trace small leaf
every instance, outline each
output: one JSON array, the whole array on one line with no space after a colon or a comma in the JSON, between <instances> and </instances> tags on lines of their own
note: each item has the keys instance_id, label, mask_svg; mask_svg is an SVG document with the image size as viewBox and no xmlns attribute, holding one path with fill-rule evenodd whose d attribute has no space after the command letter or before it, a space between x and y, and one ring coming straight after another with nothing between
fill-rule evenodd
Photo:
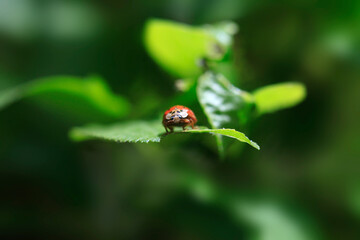
<instances>
[{"instance_id":1,"label":"small leaf","mask_svg":"<svg viewBox=\"0 0 360 240\"><path fill-rule=\"evenodd\" d=\"M84 118L93 119L117 119L127 114L129 106L128 102L121 97L113 94L105 82L100 77L91 77L83 79L76 77L57 76L40 79L14 88L3 91L0 94L0 110L15 102L24 98L30 98L43 105L50 111L69 113L68 116L72 115Z\"/></svg>"},{"instance_id":2,"label":"small leaf","mask_svg":"<svg viewBox=\"0 0 360 240\"><path fill-rule=\"evenodd\" d=\"M185 132L196 133L207 133L218 134L232 138L236 139L239 141L244 142L249 144L255 148L259 150L261 150L260 149L259 145L248 138L247 138L245 134L237 131L234 129L202 129L196 130L198 129L194 129L192 130L188 130Z\"/></svg>"},{"instance_id":3,"label":"small leaf","mask_svg":"<svg viewBox=\"0 0 360 240\"><path fill-rule=\"evenodd\" d=\"M247 120L240 117L245 116L244 112L250 111L253 99L250 94L235 87L221 74L215 74L209 71L208 71L199 78L197 89L197 93L199 101L205 113L212 128L232 128L239 129L241 121ZM220 155L223 156L225 149L221 135L216 135Z\"/></svg>"},{"instance_id":4,"label":"small leaf","mask_svg":"<svg viewBox=\"0 0 360 240\"><path fill-rule=\"evenodd\" d=\"M144 32L144 44L151 57L161 66L170 73L180 78L184 78L193 77L201 74L201 70L199 66L199 60L204 58L217 60L222 58L228 49L227 48L232 41L231 36L228 32L231 30L230 24L224 24L218 27L209 25L202 27L196 27L171 21L156 19L151 19L146 24ZM232 23L232 30L234 27L234 23Z\"/></svg>"},{"instance_id":5,"label":"small leaf","mask_svg":"<svg viewBox=\"0 0 360 240\"><path fill-rule=\"evenodd\" d=\"M72 129L69 134L71 139L75 141L82 141L94 139L99 139L120 142L131 142L135 143L139 142L143 143L154 142L160 142L161 138L167 136L164 132L164 128L162 125L160 119L155 121L140 121L124 122L111 125L92 125L81 127L77 127ZM218 134L236 139L239 141L247 143L257 149L260 149L256 143L248 139L244 134L233 129L203 129L195 129L172 133L205 133Z\"/></svg>"},{"instance_id":6,"label":"small leaf","mask_svg":"<svg viewBox=\"0 0 360 240\"><path fill-rule=\"evenodd\" d=\"M255 102L257 110L260 115L262 114L274 112L283 109L292 107L298 104L304 100L306 96L306 89L304 85L300 83L292 82L287 83L282 83L266 86L256 90L253 94L255 99Z\"/></svg>"}]
</instances>

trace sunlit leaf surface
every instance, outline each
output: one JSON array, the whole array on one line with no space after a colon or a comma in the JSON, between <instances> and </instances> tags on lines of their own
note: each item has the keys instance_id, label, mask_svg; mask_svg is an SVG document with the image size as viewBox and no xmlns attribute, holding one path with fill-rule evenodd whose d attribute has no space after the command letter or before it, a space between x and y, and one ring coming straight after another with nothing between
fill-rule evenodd
<instances>
[{"instance_id":1,"label":"sunlit leaf surface","mask_svg":"<svg viewBox=\"0 0 360 240\"><path fill-rule=\"evenodd\" d=\"M70 133L70 137L75 141L81 141L95 139L99 139L112 141L119 142L143 142L160 142L161 138L165 137L164 128L161 124L161 121L136 121L119 123L111 125L92 125L81 127L77 127L72 129ZM205 133L218 134L232 138L236 139L239 141L247 143L257 149L260 149L258 145L254 142L247 138L244 134L233 129L210 129L203 128L199 129L195 129L178 132L172 134L185 133Z\"/></svg>"},{"instance_id":2,"label":"sunlit leaf surface","mask_svg":"<svg viewBox=\"0 0 360 240\"><path fill-rule=\"evenodd\" d=\"M27 84L0 92L0 110L4 108L18 100L27 98L35 100L40 103L48 109L54 111L63 111L70 114L79 115L83 117L97 119L102 117L116 119L127 114L129 106L128 102L123 98L112 93L107 84L100 77L91 77L83 79L77 77L60 76L56 77L50 77L33 81Z\"/></svg>"},{"instance_id":3,"label":"sunlit leaf surface","mask_svg":"<svg viewBox=\"0 0 360 240\"><path fill-rule=\"evenodd\" d=\"M253 94L255 99L256 107L259 114L271 113L279 110L292 107L298 104L304 100L306 96L306 89L304 85L300 83L292 82L287 83L282 83L266 86L256 90Z\"/></svg>"},{"instance_id":4,"label":"sunlit leaf surface","mask_svg":"<svg viewBox=\"0 0 360 240\"><path fill-rule=\"evenodd\" d=\"M252 96L248 93L239 89L234 86L222 75L213 73L209 71L204 74L199 78L197 90L198 98L212 128L231 128L240 129L240 122L244 119L240 119L243 111L247 111L251 105L252 101ZM220 153L220 154L224 154L224 146L221 136L217 135L217 141Z\"/></svg>"},{"instance_id":5,"label":"sunlit leaf surface","mask_svg":"<svg viewBox=\"0 0 360 240\"><path fill-rule=\"evenodd\" d=\"M201 73L198 61L203 58L217 58L225 53L221 48L222 44L218 41L218 37L222 37L226 45L230 40L226 36L226 34L221 34L220 30L214 31L215 28L195 27L170 21L157 19L152 19L147 22L144 34L144 43L148 52L155 61L166 70L176 76L183 78L196 76Z\"/></svg>"}]
</instances>

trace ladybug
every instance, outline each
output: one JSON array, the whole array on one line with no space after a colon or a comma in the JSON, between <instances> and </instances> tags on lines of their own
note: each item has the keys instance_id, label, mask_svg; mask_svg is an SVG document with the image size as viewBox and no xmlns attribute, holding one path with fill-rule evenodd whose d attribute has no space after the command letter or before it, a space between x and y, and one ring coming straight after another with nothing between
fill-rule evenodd
<instances>
[{"instance_id":1,"label":"ladybug","mask_svg":"<svg viewBox=\"0 0 360 240\"><path fill-rule=\"evenodd\" d=\"M172 129L176 126L182 127L184 131L186 126L190 126L193 128L197 121L196 117L192 110L184 106L180 105L176 105L165 111L165 112L163 116L163 122L162 120L163 126L164 126L167 133L168 133L168 128L171 132L175 131Z\"/></svg>"}]
</instances>

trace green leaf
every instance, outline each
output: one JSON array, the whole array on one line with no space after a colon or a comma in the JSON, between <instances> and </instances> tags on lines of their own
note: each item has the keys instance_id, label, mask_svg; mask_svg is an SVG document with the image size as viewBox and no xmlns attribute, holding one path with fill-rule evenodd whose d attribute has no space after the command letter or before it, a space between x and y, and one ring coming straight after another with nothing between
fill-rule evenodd
<instances>
[{"instance_id":1,"label":"green leaf","mask_svg":"<svg viewBox=\"0 0 360 240\"><path fill-rule=\"evenodd\" d=\"M256 90L253 94L254 95L256 107L259 115L274 112L283 109L292 107L298 104L304 100L306 96L306 90L305 86L301 83L291 82L286 83L282 83L266 86Z\"/></svg>"},{"instance_id":2,"label":"green leaf","mask_svg":"<svg viewBox=\"0 0 360 240\"><path fill-rule=\"evenodd\" d=\"M227 48L232 41L229 32L234 33L234 23L231 25L225 23L218 27L209 25L202 27L195 27L171 21L156 19L151 19L146 24L144 32L144 44L151 57L161 66L170 73L177 77L184 78L193 77L201 74L201 70L199 66L199 60L204 58L217 60L222 58L227 51Z\"/></svg>"},{"instance_id":3,"label":"green leaf","mask_svg":"<svg viewBox=\"0 0 360 240\"><path fill-rule=\"evenodd\" d=\"M131 122L126 122L118 123L110 125L90 125L82 127L78 127L74 128L70 131L70 138L75 141L81 141L95 139L99 139L112 141L119 142L130 142L135 143L139 142L143 143L154 142L160 142L161 135L164 131L164 127L161 125L161 121L133 121Z\"/></svg>"},{"instance_id":4,"label":"green leaf","mask_svg":"<svg viewBox=\"0 0 360 240\"><path fill-rule=\"evenodd\" d=\"M155 121L140 121L124 122L111 125L90 125L82 127L77 127L72 129L69 134L71 139L75 141L82 141L94 139L99 139L120 142L131 142L135 143L139 142L143 143L154 142L160 142L160 139L170 134L164 134L164 128L162 125L160 119ZM208 129L195 129L178 132L172 134L185 133L203 133L218 134L232 138L249 144L255 148L260 149L256 143L248 139L244 134L233 129Z\"/></svg>"},{"instance_id":5,"label":"green leaf","mask_svg":"<svg viewBox=\"0 0 360 240\"><path fill-rule=\"evenodd\" d=\"M236 140L247 143L257 149L260 150L260 149L259 145L248 138L247 138L245 134L237 131L234 129L191 129L193 130L188 130L185 132L196 133L206 133L219 134L223 136L225 136L236 139Z\"/></svg>"},{"instance_id":6,"label":"green leaf","mask_svg":"<svg viewBox=\"0 0 360 240\"><path fill-rule=\"evenodd\" d=\"M105 82L100 77L91 77L83 79L82 78L65 76L59 76L40 79L17 87L0 92L0 110L17 101L26 98L30 98L41 104L51 111L73 114L75 116L86 118L90 120L107 119L117 119L127 114L129 107L128 102L123 98L113 94Z\"/></svg>"},{"instance_id":7,"label":"green leaf","mask_svg":"<svg viewBox=\"0 0 360 240\"><path fill-rule=\"evenodd\" d=\"M199 101L205 113L212 128L232 128L239 129L241 126L241 122L247 121L244 117L248 111L250 111L253 99L250 94L235 87L221 74L215 74L209 71L208 71L199 78L197 89L197 93ZM225 147L221 136L217 135L216 137L220 155L224 156Z\"/></svg>"}]
</instances>

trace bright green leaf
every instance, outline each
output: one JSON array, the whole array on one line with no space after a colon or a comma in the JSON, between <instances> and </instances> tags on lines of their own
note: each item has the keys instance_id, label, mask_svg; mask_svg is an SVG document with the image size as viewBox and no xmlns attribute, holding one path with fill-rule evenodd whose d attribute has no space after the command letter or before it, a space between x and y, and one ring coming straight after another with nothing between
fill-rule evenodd
<instances>
[{"instance_id":1,"label":"bright green leaf","mask_svg":"<svg viewBox=\"0 0 360 240\"><path fill-rule=\"evenodd\" d=\"M199 101L205 113L212 128L232 128L239 129L242 121L246 121L242 117L247 115L243 113L250 110L253 100L250 94L237 88L230 83L223 75L210 72L205 72L199 79L197 89L197 93ZM220 154L223 156L225 149L221 135L216 136Z\"/></svg>"},{"instance_id":2,"label":"bright green leaf","mask_svg":"<svg viewBox=\"0 0 360 240\"><path fill-rule=\"evenodd\" d=\"M191 130L187 130L186 132L195 133L206 133L219 134L223 136L225 136L236 139L236 140L250 144L250 145L259 150L260 150L260 148L258 144L247 138L245 134L237 131L233 129L195 129Z\"/></svg>"},{"instance_id":3,"label":"bright green leaf","mask_svg":"<svg viewBox=\"0 0 360 240\"><path fill-rule=\"evenodd\" d=\"M279 110L292 107L298 104L304 100L306 96L306 89L304 85L300 83L292 82L287 83L282 83L266 86L256 90L253 94L255 99L256 107L259 114L271 113Z\"/></svg>"},{"instance_id":4,"label":"bright green leaf","mask_svg":"<svg viewBox=\"0 0 360 240\"><path fill-rule=\"evenodd\" d=\"M214 37L201 28L188 26L188 25L162 20L154 19L147 22L145 30L145 44L148 51L155 61L165 69L178 77L191 77L200 74L200 69L197 65L198 60L206 56L211 43L215 41Z\"/></svg>"},{"instance_id":5,"label":"bright green leaf","mask_svg":"<svg viewBox=\"0 0 360 240\"><path fill-rule=\"evenodd\" d=\"M50 111L60 112L73 114L79 117L89 118L89 120L108 119L117 119L127 114L129 106L128 102L121 97L113 94L108 86L101 78L95 77L85 78L85 79L74 77L59 76L57 77L52 77L36 80L18 87L0 92L0 110L17 101L24 98L28 98L32 99L46 107Z\"/></svg>"},{"instance_id":6,"label":"bright green leaf","mask_svg":"<svg viewBox=\"0 0 360 240\"><path fill-rule=\"evenodd\" d=\"M141 142L160 142L161 138L167 136L164 132L164 128L161 123L158 119L157 121L136 121L119 123L111 125L92 125L81 127L77 127L72 129L70 133L70 137L75 141L81 141L95 139L99 139L112 141L119 142L134 142L132 143ZM172 134L185 133L205 133L218 134L232 138L236 139L239 141L247 143L257 149L260 149L258 145L254 142L248 139L244 134L233 129L195 129L178 132Z\"/></svg>"},{"instance_id":7,"label":"bright green leaf","mask_svg":"<svg viewBox=\"0 0 360 240\"><path fill-rule=\"evenodd\" d=\"M153 19L148 21L145 27L144 38L144 42L147 50L153 59L166 70L177 77L184 78L197 76L202 73L199 65L199 60L204 58L217 60L223 57L227 50L226 48L232 41L230 34L234 32L234 23L230 24L223 24L217 27L209 25L202 27L195 27L171 21L157 19Z\"/></svg>"}]
</instances>

